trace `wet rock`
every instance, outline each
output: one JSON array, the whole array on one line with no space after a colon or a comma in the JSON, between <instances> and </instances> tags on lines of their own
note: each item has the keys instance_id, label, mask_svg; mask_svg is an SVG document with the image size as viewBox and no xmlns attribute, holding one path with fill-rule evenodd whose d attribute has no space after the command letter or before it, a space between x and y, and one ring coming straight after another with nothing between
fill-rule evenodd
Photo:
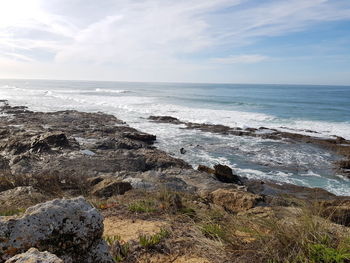
<instances>
[{"instance_id":1,"label":"wet rock","mask_svg":"<svg viewBox=\"0 0 350 263\"><path fill-rule=\"evenodd\" d=\"M117 178L107 178L94 185L91 191L92 195L94 195L102 198L106 198L110 197L114 195L121 195L125 193L127 191L131 190L132 188L131 184L128 182L124 182Z\"/></svg>"},{"instance_id":2,"label":"wet rock","mask_svg":"<svg viewBox=\"0 0 350 263\"><path fill-rule=\"evenodd\" d=\"M155 122L168 123L177 124L181 124L182 122L177 119L177 118L169 116L150 116L149 119Z\"/></svg>"},{"instance_id":3,"label":"wet rock","mask_svg":"<svg viewBox=\"0 0 350 263\"><path fill-rule=\"evenodd\" d=\"M140 132L125 132L124 131L123 136L127 138L144 142L151 144L153 144L156 139L156 136L154 135L149 134Z\"/></svg>"},{"instance_id":4,"label":"wet rock","mask_svg":"<svg viewBox=\"0 0 350 263\"><path fill-rule=\"evenodd\" d=\"M240 183L240 180L238 176L234 174L231 168L225 165L218 164L214 166L215 171L215 175L218 179L219 180L226 183L236 183L234 184Z\"/></svg>"},{"instance_id":5,"label":"wet rock","mask_svg":"<svg viewBox=\"0 0 350 263\"><path fill-rule=\"evenodd\" d=\"M45 252L41 252L35 248L30 248L27 252L20 254L17 255L11 258L4 263L64 263L64 261L57 257L57 256L46 251Z\"/></svg>"},{"instance_id":6,"label":"wet rock","mask_svg":"<svg viewBox=\"0 0 350 263\"><path fill-rule=\"evenodd\" d=\"M56 255L68 263L79 262L83 262L92 263L97 262L112 263L113 261L108 252L108 248L105 242L101 239L103 232L103 219L99 212L88 203L82 197L71 199L58 199L44 203L28 208L22 217L16 218L10 218L0 217L0 263L16 254L24 252L31 247L35 247L42 251L46 250Z\"/></svg>"},{"instance_id":7,"label":"wet rock","mask_svg":"<svg viewBox=\"0 0 350 263\"><path fill-rule=\"evenodd\" d=\"M217 189L210 194L209 197L212 203L222 207L227 211L232 212L236 212L245 211L255 207L258 203L263 201L263 196L257 195L244 191L233 189Z\"/></svg>"}]
</instances>

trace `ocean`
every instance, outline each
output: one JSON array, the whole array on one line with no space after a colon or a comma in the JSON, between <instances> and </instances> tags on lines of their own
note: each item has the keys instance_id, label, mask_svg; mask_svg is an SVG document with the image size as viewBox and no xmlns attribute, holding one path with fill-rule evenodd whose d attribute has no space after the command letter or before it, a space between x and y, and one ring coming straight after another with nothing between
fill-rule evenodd
<instances>
[{"instance_id":1,"label":"ocean","mask_svg":"<svg viewBox=\"0 0 350 263\"><path fill-rule=\"evenodd\" d=\"M179 118L180 120L201 123L222 124L234 127L264 127L306 134L311 130L318 132L311 135L323 137L340 136L350 140L350 87L344 86L281 85L221 84L149 83L78 81L29 80L0 80L0 99L7 99L13 105L27 105L31 110L50 111L71 109L92 112L100 111L112 114L125 121L131 126L146 132L157 135L157 142L156 146L174 156L184 159L196 168L199 164L210 165L221 163L231 166L239 175L257 179L267 179L311 187L320 187L339 195L350 195L350 180L338 174L332 167L332 163L342 157L318 147L306 144L293 144L283 141L268 140L263 138L218 135L194 130L186 130L177 125L152 123L146 119L151 115L167 115ZM184 148L187 154L180 154L180 148Z\"/></svg>"}]
</instances>

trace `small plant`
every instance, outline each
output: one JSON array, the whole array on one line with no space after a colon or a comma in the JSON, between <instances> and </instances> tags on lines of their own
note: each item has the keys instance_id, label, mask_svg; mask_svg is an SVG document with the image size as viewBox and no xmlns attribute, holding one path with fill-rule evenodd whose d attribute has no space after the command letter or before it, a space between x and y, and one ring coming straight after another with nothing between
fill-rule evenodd
<instances>
[{"instance_id":1,"label":"small plant","mask_svg":"<svg viewBox=\"0 0 350 263\"><path fill-rule=\"evenodd\" d=\"M221 225L213 223L209 223L202 225L200 229L201 229L202 233L206 236L213 239L224 240L225 238L225 232Z\"/></svg>"},{"instance_id":2,"label":"small plant","mask_svg":"<svg viewBox=\"0 0 350 263\"><path fill-rule=\"evenodd\" d=\"M17 209L1 210L0 211L0 216L10 216L17 215L23 213L24 213L25 209L19 208Z\"/></svg>"},{"instance_id":3,"label":"small plant","mask_svg":"<svg viewBox=\"0 0 350 263\"><path fill-rule=\"evenodd\" d=\"M139 202L130 203L128 207L129 211L136 213L150 213L156 211L156 210L154 207L154 202L150 201L137 201Z\"/></svg>"},{"instance_id":4,"label":"small plant","mask_svg":"<svg viewBox=\"0 0 350 263\"><path fill-rule=\"evenodd\" d=\"M120 236L116 235L117 236L105 236L104 239L109 246L110 248L110 252L115 262L120 262L124 260L126 260L125 259L129 253L130 249L130 244L123 241L122 241Z\"/></svg>"},{"instance_id":5,"label":"small plant","mask_svg":"<svg viewBox=\"0 0 350 263\"><path fill-rule=\"evenodd\" d=\"M169 232L166 230L162 229L159 233L152 235L140 235L139 240L141 246L148 249L151 248L155 247L157 245L164 239L169 236Z\"/></svg>"},{"instance_id":6,"label":"small plant","mask_svg":"<svg viewBox=\"0 0 350 263\"><path fill-rule=\"evenodd\" d=\"M344 263L349 261L350 259L350 251L343 250L339 250L334 248L329 247L323 244L311 244L313 245L309 245L310 261L310 262L335 263Z\"/></svg>"}]
</instances>

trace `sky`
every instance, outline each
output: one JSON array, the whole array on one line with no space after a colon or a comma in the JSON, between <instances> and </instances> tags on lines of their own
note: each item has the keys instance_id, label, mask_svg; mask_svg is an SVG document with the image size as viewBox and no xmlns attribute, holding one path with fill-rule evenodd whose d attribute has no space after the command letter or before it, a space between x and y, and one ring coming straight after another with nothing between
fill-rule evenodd
<instances>
[{"instance_id":1,"label":"sky","mask_svg":"<svg viewBox=\"0 0 350 263\"><path fill-rule=\"evenodd\" d=\"M247 83L329 84L350 85L350 0L94 0L0 0L0 78L99 80L163 82Z\"/></svg>"}]
</instances>

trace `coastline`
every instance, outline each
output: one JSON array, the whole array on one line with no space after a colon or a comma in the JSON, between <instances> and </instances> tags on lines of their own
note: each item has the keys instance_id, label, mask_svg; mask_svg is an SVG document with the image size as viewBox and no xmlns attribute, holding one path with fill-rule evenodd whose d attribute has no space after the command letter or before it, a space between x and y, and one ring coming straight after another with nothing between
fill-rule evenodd
<instances>
[{"instance_id":1,"label":"coastline","mask_svg":"<svg viewBox=\"0 0 350 263\"><path fill-rule=\"evenodd\" d=\"M173 236L178 235L182 224L191 228L193 213L202 221L201 212L209 213L220 210L224 218L234 216L244 216L251 215L255 220L261 216L284 220L289 217L298 218L301 207L315 205L324 209L320 217L334 223L343 231L347 231L350 224L350 196L335 196L323 189L276 183L271 181L250 180L246 178L240 178L227 166L206 167L196 170L183 160L171 156L155 147L156 136L136 130L114 116L102 113L88 113L76 111L42 112L35 112L21 106L12 107L6 101L2 101L0 123L0 170L1 174L0 189L0 203L1 213L15 210L14 215L28 217L28 209L23 216L23 211L33 205L57 198L71 199L83 196L93 204L105 218L105 235L109 236L128 220L136 220L156 222L162 222L166 225L170 224L169 218L178 220L179 213L191 219L174 223ZM198 262L221 262L238 257L227 250L223 251L222 259L213 260L216 254L210 249L204 253L206 260ZM61 247L55 249L43 245L39 247L55 252L68 253L70 258L81 259L85 251L72 255ZM9 246L9 241L0 241L0 262L11 255L4 248ZM20 217L10 218L0 216L0 232L9 226L9 220L21 221ZM153 253L136 247L133 255L139 259ZM215 132L231 132L230 127L209 126ZM192 128L208 130L208 126L199 126L195 124L182 123ZM27 248L13 243L16 253L25 252ZM162 194L161 199L147 203L149 199ZM167 121L177 124L182 121L168 117ZM344 144L343 140L336 139L331 145ZM135 206L133 202L141 199L142 208ZM84 206L81 199L72 199L75 203ZM188 256L182 243L178 249ZM149 212L143 214L146 204L150 205ZM253 135L257 130L248 130L243 132ZM271 133L263 133L258 136L272 136ZM157 121L165 121L164 117L158 117ZM186 242L194 242L190 237ZM195 254L200 255L198 248ZM216 243L211 246L216 249ZM165 198L163 192L168 193ZM110 225L110 221L117 222ZM242 240L248 237L243 235Z\"/></svg>"}]
</instances>

